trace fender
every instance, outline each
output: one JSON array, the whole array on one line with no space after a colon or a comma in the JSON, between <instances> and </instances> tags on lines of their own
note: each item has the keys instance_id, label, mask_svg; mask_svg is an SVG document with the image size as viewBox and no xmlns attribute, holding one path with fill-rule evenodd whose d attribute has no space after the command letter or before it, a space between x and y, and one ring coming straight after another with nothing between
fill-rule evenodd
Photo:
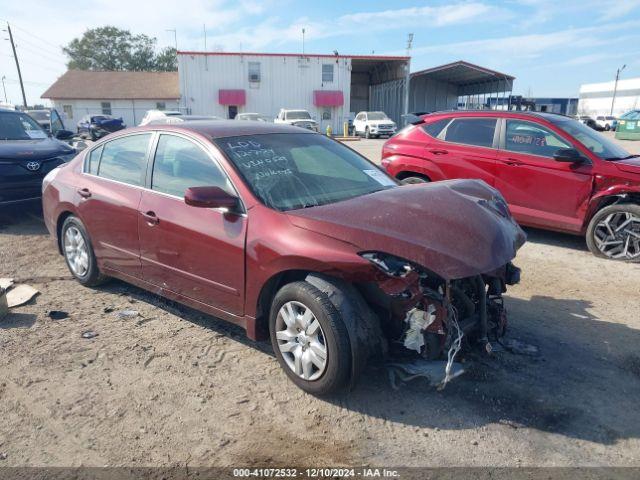
<instances>
[{"instance_id":1,"label":"fender","mask_svg":"<svg viewBox=\"0 0 640 480\"><path fill-rule=\"evenodd\" d=\"M600 209L603 204L608 204L615 203L628 196L632 196L640 200L640 185L627 185L618 183L610 185L603 189L597 190L598 185L596 181L596 191L589 201L583 227L584 230L595 213Z\"/></svg>"},{"instance_id":2,"label":"fender","mask_svg":"<svg viewBox=\"0 0 640 480\"><path fill-rule=\"evenodd\" d=\"M388 157L387 157L382 161L382 165L391 175L395 177L402 172L411 172L420 174L426 176L433 181L444 180L445 178L440 168L434 163L428 159L421 157L414 157L402 155L393 155Z\"/></svg>"}]
</instances>

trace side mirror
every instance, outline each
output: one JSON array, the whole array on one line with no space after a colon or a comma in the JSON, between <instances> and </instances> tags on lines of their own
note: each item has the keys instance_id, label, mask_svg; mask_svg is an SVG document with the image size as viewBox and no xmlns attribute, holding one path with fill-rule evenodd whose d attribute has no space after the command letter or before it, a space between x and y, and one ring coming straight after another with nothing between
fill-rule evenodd
<instances>
[{"instance_id":1,"label":"side mirror","mask_svg":"<svg viewBox=\"0 0 640 480\"><path fill-rule=\"evenodd\" d=\"M73 137L74 133L73 132L68 130L60 129L55 132L55 138L59 140L67 140Z\"/></svg>"},{"instance_id":2,"label":"side mirror","mask_svg":"<svg viewBox=\"0 0 640 480\"><path fill-rule=\"evenodd\" d=\"M184 200L186 204L194 207L207 208L219 208L226 209L230 211L234 210L238 207L239 201L237 197L230 194L218 187L212 186L203 186L201 187L191 187L186 190Z\"/></svg>"},{"instance_id":3,"label":"side mirror","mask_svg":"<svg viewBox=\"0 0 640 480\"><path fill-rule=\"evenodd\" d=\"M553 156L554 159L559 162L572 163L582 163L586 161L585 157L578 151L573 148L561 148L556 151Z\"/></svg>"}]
</instances>

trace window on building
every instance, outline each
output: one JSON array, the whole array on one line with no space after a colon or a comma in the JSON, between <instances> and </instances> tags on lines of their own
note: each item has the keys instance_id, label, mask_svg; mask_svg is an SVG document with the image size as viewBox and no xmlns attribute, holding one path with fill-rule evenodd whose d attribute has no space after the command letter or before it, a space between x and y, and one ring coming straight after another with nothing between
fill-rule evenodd
<instances>
[{"instance_id":1,"label":"window on building","mask_svg":"<svg viewBox=\"0 0 640 480\"><path fill-rule=\"evenodd\" d=\"M554 133L542 125L526 121L516 120L507 120L505 140L505 150L522 153L548 157L553 157L557 150L563 148L571 148L571 146Z\"/></svg>"},{"instance_id":2,"label":"window on building","mask_svg":"<svg viewBox=\"0 0 640 480\"><path fill-rule=\"evenodd\" d=\"M142 173L146 163L146 159L147 151L152 134L138 134L131 135L108 142L104 146L99 166L97 170L97 175L104 178L138 186L142 185Z\"/></svg>"},{"instance_id":3,"label":"window on building","mask_svg":"<svg viewBox=\"0 0 640 480\"><path fill-rule=\"evenodd\" d=\"M101 102L101 110L103 115L110 115L112 114L111 103L112 102Z\"/></svg>"},{"instance_id":4,"label":"window on building","mask_svg":"<svg viewBox=\"0 0 640 480\"><path fill-rule=\"evenodd\" d=\"M217 186L228 192L233 193L233 189L226 176L204 150L191 141L181 137L170 135L161 135L158 144L155 156L152 178L152 189L160 192L179 197L183 197L187 188L201 186Z\"/></svg>"},{"instance_id":5,"label":"window on building","mask_svg":"<svg viewBox=\"0 0 640 480\"><path fill-rule=\"evenodd\" d=\"M159 110L163 111L166 110L166 103L164 102L156 102L156 109Z\"/></svg>"},{"instance_id":6,"label":"window on building","mask_svg":"<svg viewBox=\"0 0 640 480\"><path fill-rule=\"evenodd\" d=\"M485 147L492 147L496 123L496 119L484 118L469 118L465 119L455 119L447 126L444 140L450 142Z\"/></svg>"},{"instance_id":7,"label":"window on building","mask_svg":"<svg viewBox=\"0 0 640 480\"><path fill-rule=\"evenodd\" d=\"M63 105L63 111L67 119L72 119L73 117L73 110L72 105Z\"/></svg>"},{"instance_id":8,"label":"window on building","mask_svg":"<svg viewBox=\"0 0 640 480\"><path fill-rule=\"evenodd\" d=\"M261 80L260 66L260 62L248 62L248 72L249 82L260 82Z\"/></svg>"},{"instance_id":9,"label":"window on building","mask_svg":"<svg viewBox=\"0 0 640 480\"><path fill-rule=\"evenodd\" d=\"M331 120L331 111L329 108L325 108L323 111L322 116L322 120Z\"/></svg>"},{"instance_id":10,"label":"window on building","mask_svg":"<svg viewBox=\"0 0 640 480\"><path fill-rule=\"evenodd\" d=\"M333 82L334 78L334 64L323 64L322 67L322 82L324 83Z\"/></svg>"}]
</instances>

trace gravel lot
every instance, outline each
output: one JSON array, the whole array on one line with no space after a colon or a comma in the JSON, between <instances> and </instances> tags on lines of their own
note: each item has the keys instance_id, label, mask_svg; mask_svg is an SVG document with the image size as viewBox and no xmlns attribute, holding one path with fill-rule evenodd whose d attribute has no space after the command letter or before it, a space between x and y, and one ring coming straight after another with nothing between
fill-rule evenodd
<instances>
[{"instance_id":1,"label":"gravel lot","mask_svg":"<svg viewBox=\"0 0 640 480\"><path fill-rule=\"evenodd\" d=\"M268 344L249 342L240 329L117 281L97 289L85 289L72 280L35 210L15 209L0 214L0 274L37 287L41 293L34 301L13 311L0 325L0 466L160 465L217 466L328 466L364 464L386 466L640 466L640 352L640 266L599 260L587 252L583 239L532 229L515 263L523 269L523 282L509 291L506 300L511 322L509 336L540 347L538 357L502 352L491 358L467 357L467 373L439 392L420 379L393 390L383 367L370 367L355 390L339 397L321 400L305 394L289 382L277 363ZM378 156L383 140L352 142L351 147ZM46 316L49 310L67 310L71 318L55 321ZM116 312L134 308L140 316L121 319ZM88 329L99 334L91 340L80 337Z\"/></svg>"}]
</instances>

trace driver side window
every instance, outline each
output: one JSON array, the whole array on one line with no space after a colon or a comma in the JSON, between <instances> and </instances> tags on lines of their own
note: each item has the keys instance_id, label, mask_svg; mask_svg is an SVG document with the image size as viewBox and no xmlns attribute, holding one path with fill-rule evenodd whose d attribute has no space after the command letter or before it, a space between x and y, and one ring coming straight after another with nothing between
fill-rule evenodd
<instances>
[{"instance_id":1,"label":"driver side window","mask_svg":"<svg viewBox=\"0 0 640 480\"><path fill-rule=\"evenodd\" d=\"M521 153L534 155L552 158L555 153L560 149L567 148L572 148L572 146L552 131L541 125L527 121L506 119L505 150Z\"/></svg>"},{"instance_id":2,"label":"driver side window","mask_svg":"<svg viewBox=\"0 0 640 480\"><path fill-rule=\"evenodd\" d=\"M200 146L185 138L166 134L162 134L159 139L155 155L152 177L152 190L182 198L188 188L202 186L216 186L234 195L234 190L226 175L208 154Z\"/></svg>"}]
</instances>

